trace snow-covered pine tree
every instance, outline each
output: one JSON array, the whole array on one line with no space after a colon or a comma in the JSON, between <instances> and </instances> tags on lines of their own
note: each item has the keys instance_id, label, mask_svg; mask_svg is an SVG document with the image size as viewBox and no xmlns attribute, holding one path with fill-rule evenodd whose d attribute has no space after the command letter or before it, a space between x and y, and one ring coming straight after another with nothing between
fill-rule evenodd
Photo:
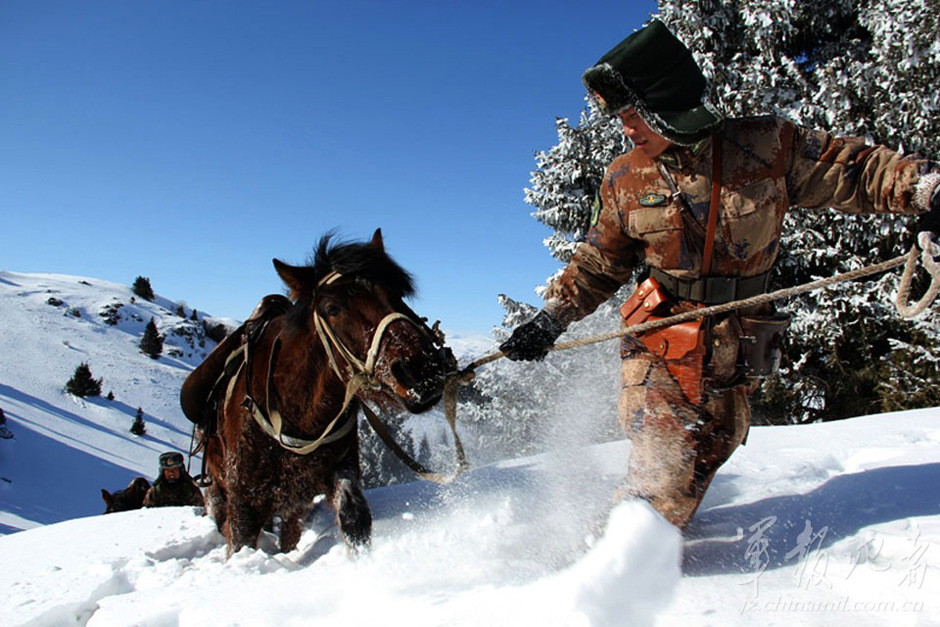
<instances>
[{"instance_id":1,"label":"snow-covered pine tree","mask_svg":"<svg viewBox=\"0 0 940 627\"><path fill-rule=\"evenodd\" d=\"M140 348L143 353L149 356L153 359L157 359L162 353L164 340L157 328L153 316L146 326L140 344Z\"/></svg>"},{"instance_id":2,"label":"snow-covered pine tree","mask_svg":"<svg viewBox=\"0 0 940 627\"><path fill-rule=\"evenodd\" d=\"M415 480L415 475L383 442L363 417L359 421L359 446L363 486L368 489ZM386 420L386 415L383 411L383 422L393 440L414 458L415 453L410 437L406 435L402 427L402 417L389 414L390 418Z\"/></svg>"},{"instance_id":3,"label":"snow-covered pine tree","mask_svg":"<svg viewBox=\"0 0 940 627\"><path fill-rule=\"evenodd\" d=\"M477 372L474 387L488 401L461 406L461 421L471 427L467 436L469 447L495 459L504 454L527 454L543 449L557 427L571 411L569 400L578 397L582 413L591 417L580 425L581 432L588 441L599 441L617 433L616 394L619 366L617 342L608 342L562 354L553 354L543 362L521 365L500 359ZM600 113L589 100L577 127L560 117L555 123L559 143L545 151L534 153L538 169L531 174L531 187L525 190L525 200L536 208L533 217L554 230L544 243L554 258L567 263L587 234L594 205L607 164L624 151L626 141L618 123ZM616 298L587 318L571 326L562 339L568 340L610 331L620 324ZM496 337L501 340L508 336L509 331L533 316L539 308L500 294L499 300L506 313ZM544 285L536 288L536 294L542 296Z\"/></svg>"}]
</instances>

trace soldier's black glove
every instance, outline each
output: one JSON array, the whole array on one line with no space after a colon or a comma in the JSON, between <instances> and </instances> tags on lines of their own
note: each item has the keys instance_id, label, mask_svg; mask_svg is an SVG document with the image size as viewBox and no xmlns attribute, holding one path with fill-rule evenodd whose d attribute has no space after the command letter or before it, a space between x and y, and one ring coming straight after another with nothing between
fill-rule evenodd
<instances>
[{"instance_id":1,"label":"soldier's black glove","mask_svg":"<svg viewBox=\"0 0 940 627\"><path fill-rule=\"evenodd\" d=\"M930 210L921 216L916 227L916 233L926 231L933 233L934 239L940 239L940 184L934 190L931 196L930 206Z\"/></svg>"},{"instance_id":2,"label":"soldier's black glove","mask_svg":"<svg viewBox=\"0 0 940 627\"><path fill-rule=\"evenodd\" d=\"M514 361L527 360L525 361L541 360L545 357L557 338L564 330L561 324L550 314L542 310L531 320L521 325L514 330L509 339L500 345L499 349L506 357Z\"/></svg>"}]
</instances>

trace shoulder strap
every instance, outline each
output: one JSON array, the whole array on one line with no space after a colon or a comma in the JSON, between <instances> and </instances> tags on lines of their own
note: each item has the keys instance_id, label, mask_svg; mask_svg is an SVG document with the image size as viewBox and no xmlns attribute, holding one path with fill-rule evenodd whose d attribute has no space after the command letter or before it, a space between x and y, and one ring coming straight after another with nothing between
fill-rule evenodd
<instances>
[{"instance_id":1,"label":"shoulder strap","mask_svg":"<svg viewBox=\"0 0 940 627\"><path fill-rule=\"evenodd\" d=\"M657 164L662 178L671 192L673 199L686 226L699 238L704 238L706 234L705 230L695 217L690 208L683 194L679 190L674 178L668 169L662 161L657 160ZM699 244L694 238L690 238L690 241L695 244L694 249L699 250Z\"/></svg>"},{"instance_id":2,"label":"shoulder strap","mask_svg":"<svg viewBox=\"0 0 940 627\"><path fill-rule=\"evenodd\" d=\"M701 276L710 276L713 256L714 242L717 226L720 204L722 156L721 151L721 139L720 135L714 135L712 143L712 186L708 220L703 257L702 261Z\"/></svg>"}]
</instances>

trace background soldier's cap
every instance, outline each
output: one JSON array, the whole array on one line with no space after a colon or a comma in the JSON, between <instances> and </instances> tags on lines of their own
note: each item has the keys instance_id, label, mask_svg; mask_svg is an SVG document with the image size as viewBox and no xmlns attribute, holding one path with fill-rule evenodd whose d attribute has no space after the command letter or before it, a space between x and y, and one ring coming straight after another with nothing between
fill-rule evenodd
<instances>
[{"instance_id":1,"label":"background soldier's cap","mask_svg":"<svg viewBox=\"0 0 940 627\"><path fill-rule=\"evenodd\" d=\"M630 35L605 55L583 74L582 80L589 91L596 99L604 112L613 115L623 108L632 106L652 130L676 144L691 145L711 135L721 127L724 117L705 99L708 83L687 47L672 34L662 21L654 20L642 29Z\"/></svg>"},{"instance_id":2,"label":"background soldier's cap","mask_svg":"<svg viewBox=\"0 0 940 627\"><path fill-rule=\"evenodd\" d=\"M183 467L184 461L182 454L178 452L168 452L160 455L159 462L160 468L163 469L177 467Z\"/></svg>"}]
</instances>

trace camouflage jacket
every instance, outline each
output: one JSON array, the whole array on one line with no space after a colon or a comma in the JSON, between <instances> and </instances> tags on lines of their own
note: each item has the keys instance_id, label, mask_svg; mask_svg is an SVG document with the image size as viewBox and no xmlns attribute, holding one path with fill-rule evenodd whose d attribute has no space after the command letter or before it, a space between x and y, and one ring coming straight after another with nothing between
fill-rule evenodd
<instances>
[{"instance_id":1,"label":"camouflage jacket","mask_svg":"<svg viewBox=\"0 0 940 627\"><path fill-rule=\"evenodd\" d=\"M179 480L171 482L161 478L157 479L145 495L143 507L186 506L204 506L205 502L202 492L189 475L184 473Z\"/></svg>"},{"instance_id":2,"label":"camouflage jacket","mask_svg":"<svg viewBox=\"0 0 940 627\"><path fill-rule=\"evenodd\" d=\"M861 138L840 138L798 126L782 118L766 117L729 119L719 133L691 147L673 147L653 161L637 149L616 158L608 168L602 184L599 207L587 237L559 278L547 289L545 309L565 325L587 315L630 279L641 262L684 280L703 276L752 277L769 271L777 257L784 215L791 206L810 208L829 207L849 213L892 213L917 214L926 211L931 192L940 178L938 166L933 162L904 158L886 147L866 145ZM712 150L716 141L721 141L720 205L711 272L702 272L702 252L712 192ZM666 167L699 228L682 213L659 167Z\"/></svg>"}]
</instances>

